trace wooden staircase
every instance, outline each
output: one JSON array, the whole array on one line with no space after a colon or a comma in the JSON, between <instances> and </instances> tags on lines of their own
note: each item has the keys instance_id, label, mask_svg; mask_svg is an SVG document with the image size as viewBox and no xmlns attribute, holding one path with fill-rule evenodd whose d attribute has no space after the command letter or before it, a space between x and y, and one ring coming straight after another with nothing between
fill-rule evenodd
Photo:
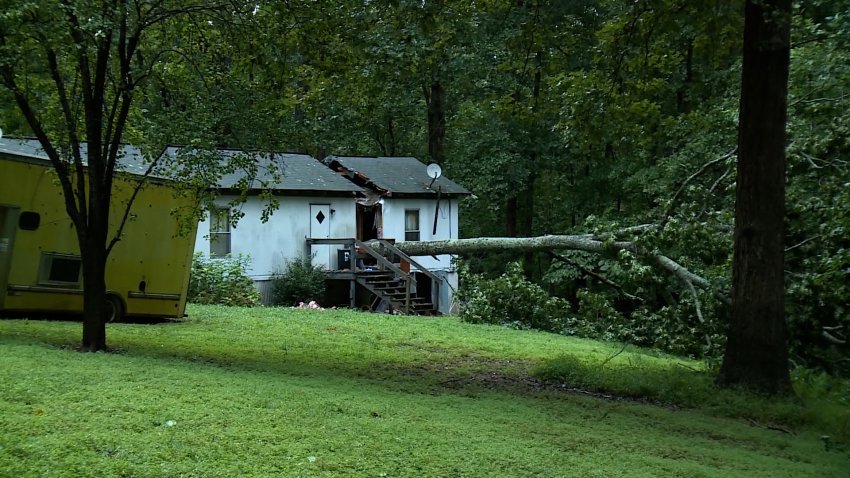
<instances>
[{"instance_id":1,"label":"wooden staircase","mask_svg":"<svg viewBox=\"0 0 850 478\"><path fill-rule=\"evenodd\" d=\"M391 272L386 271L368 272L363 271L356 274L356 282L371 292L374 296L371 306L371 310L390 311L396 310L418 315L437 315L438 311L429 298L425 298L413 291L408 291L408 282L402 277L397 277Z\"/></svg>"},{"instance_id":2,"label":"wooden staircase","mask_svg":"<svg viewBox=\"0 0 850 478\"><path fill-rule=\"evenodd\" d=\"M390 312L399 311L406 314L431 315L438 315L441 279L396 247L391 239L378 239L365 242L352 238L306 238L306 257L312 256L312 245L324 245L343 246L348 252L348 264L338 264L338 270L327 271L334 279L342 279L350 281L350 307L357 307L357 284L372 294L370 310ZM430 281L430 287L418 287L416 274L410 271L415 270L421 280L423 276ZM360 259L365 258L372 264L367 266Z\"/></svg>"}]
</instances>

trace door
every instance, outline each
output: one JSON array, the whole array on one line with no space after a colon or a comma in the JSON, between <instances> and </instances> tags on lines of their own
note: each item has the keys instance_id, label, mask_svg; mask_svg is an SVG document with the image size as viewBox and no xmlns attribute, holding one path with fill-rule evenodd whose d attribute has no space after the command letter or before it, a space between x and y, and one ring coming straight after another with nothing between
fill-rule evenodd
<instances>
[{"instance_id":1,"label":"door","mask_svg":"<svg viewBox=\"0 0 850 478\"><path fill-rule=\"evenodd\" d=\"M17 224L19 209L15 207L0 205L0 309L3 308L8 283L8 279L11 265L12 253Z\"/></svg>"},{"instance_id":2,"label":"door","mask_svg":"<svg viewBox=\"0 0 850 478\"><path fill-rule=\"evenodd\" d=\"M367 206L358 204L356 207L357 215L356 219L357 225L357 239L361 241L366 241L380 238L378 231L380 230L381 206L380 202L373 205Z\"/></svg>"},{"instance_id":3,"label":"door","mask_svg":"<svg viewBox=\"0 0 850 478\"><path fill-rule=\"evenodd\" d=\"M323 238L330 238L331 223L330 204L310 204L310 211L311 222L310 231L310 238L316 239ZM312 262L315 266L327 269L331 269L331 255L332 245L312 245L312 252L313 255Z\"/></svg>"}]
</instances>

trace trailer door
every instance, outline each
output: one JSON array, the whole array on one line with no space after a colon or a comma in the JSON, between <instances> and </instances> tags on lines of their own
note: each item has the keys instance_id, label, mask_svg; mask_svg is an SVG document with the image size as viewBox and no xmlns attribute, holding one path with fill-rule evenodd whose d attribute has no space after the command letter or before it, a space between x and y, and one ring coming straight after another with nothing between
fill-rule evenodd
<instances>
[{"instance_id":1,"label":"trailer door","mask_svg":"<svg viewBox=\"0 0 850 478\"><path fill-rule=\"evenodd\" d=\"M19 208L5 205L0 205L0 309L4 308L4 301L6 294L11 263L14 240L19 212Z\"/></svg>"}]
</instances>

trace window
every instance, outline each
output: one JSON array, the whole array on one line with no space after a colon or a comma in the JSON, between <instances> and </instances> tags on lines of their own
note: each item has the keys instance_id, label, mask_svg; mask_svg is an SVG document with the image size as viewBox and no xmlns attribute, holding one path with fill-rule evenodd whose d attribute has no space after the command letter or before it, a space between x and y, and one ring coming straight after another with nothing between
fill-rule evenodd
<instances>
[{"instance_id":1,"label":"window","mask_svg":"<svg viewBox=\"0 0 850 478\"><path fill-rule=\"evenodd\" d=\"M35 212L29 211L25 211L20 214L19 219L19 225L20 229L25 230L32 231L37 230L40 224L40 214Z\"/></svg>"},{"instance_id":2,"label":"window","mask_svg":"<svg viewBox=\"0 0 850 478\"><path fill-rule=\"evenodd\" d=\"M42 253L39 271L39 283L45 285L70 286L79 286L81 281L81 258L77 256L52 253Z\"/></svg>"},{"instance_id":3,"label":"window","mask_svg":"<svg viewBox=\"0 0 850 478\"><path fill-rule=\"evenodd\" d=\"M210 257L223 257L231 253L231 234L230 209L218 209L210 211Z\"/></svg>"},{"instance_id":4,"label":"window","mask_svg":"<svg viewBox=\"0 0 850 478\"><path fill-rule=\"evenodd\" d=\"M419 211L418 209L409 209L405 211L405 241L420 241Z\"/></svg>"}]
</instances>

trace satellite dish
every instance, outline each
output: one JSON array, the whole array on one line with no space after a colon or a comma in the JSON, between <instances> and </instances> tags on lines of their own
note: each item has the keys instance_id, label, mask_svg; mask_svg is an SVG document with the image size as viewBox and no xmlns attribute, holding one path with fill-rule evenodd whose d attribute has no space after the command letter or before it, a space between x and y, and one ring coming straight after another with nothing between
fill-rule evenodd
<instances>
[{"instance_id":1,"label":"satellite dish","mask_svg":"<svg viewBox=\"0 0 850 478\"><path fill-rule=\"evenodd\" d=\"M442 172L440 165L436 163L430 163L427 167L426 171L428 176L434 180L435 180L441 176Z\"/></svg>"}]
</instances>

